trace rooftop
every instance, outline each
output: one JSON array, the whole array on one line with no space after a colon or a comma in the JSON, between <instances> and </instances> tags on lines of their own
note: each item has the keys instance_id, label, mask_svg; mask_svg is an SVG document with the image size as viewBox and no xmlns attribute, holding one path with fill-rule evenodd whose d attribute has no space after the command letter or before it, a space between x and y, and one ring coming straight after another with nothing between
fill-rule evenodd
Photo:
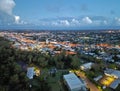
<instances>
[{"instance_id":1,"label":"rooftop","mask_svg":"<svg viewBox=\"0 0 120 91\"><path fill-rule=\"evenodd\" d=\"M91 69L91 66L94 64L91 62L87 63L86 63L82 65L81 64L81 68L82 70Z\"/></svg>"},{"instance_id":2,"label":"rooftop","mask_svg":"<svg viewBox=\"0 0 120 91\"><path fill-rule=\"evenodd\" d=\"M29 79L33 79L34 73L34 67L29 67L27 70L27 76Z\"/></svg>"},{"instance_id":3,"label":"rooftop","mask_svg":"<svg viewBox=\"0 0 120 91\"><path fill-rule=\"evenodd\" d=\"M77 77L74 73L69 73L71 74L64 75L64 79L65 79L70 89L81 88L85 86L84 82Z\"/></svg>"},{"instance_id":4,"label":"rooftop","mask_svg":"<svg viewBox=\"0 0 120 91\"><path fill-rule=\"evenodd\" d=\"M105 73L110 75L115 76L118 78L120 78L120 71L118 70L110 69L108 69L104 71Z\"/></svg>"},{"instance_id":5,"label":"rooftop","mask_svg":"<svg viewBox=\"0 0 120 91\"><path fill-rule=\"evenodd\" d=\"M118 79L116 79L110 86L111 88L116 89L119 84L120 84L120 80Z\"/></svg>"}]
</instances>

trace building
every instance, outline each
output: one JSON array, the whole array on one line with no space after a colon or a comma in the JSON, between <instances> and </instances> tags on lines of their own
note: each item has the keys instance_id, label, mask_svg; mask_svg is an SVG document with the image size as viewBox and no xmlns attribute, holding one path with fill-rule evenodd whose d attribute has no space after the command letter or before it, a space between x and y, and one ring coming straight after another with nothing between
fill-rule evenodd
<instances>
[{"instance_id":1,"label":"building","mask_svg":"<svg viewBox=\"0 0 120 91\"><path fill-rule=\"evenodd\" d=\"M47 38L46 40L46 44L49 44L49 40Z\"/></svg>"},{"instance_id":2,"label":"building","mask_svg":"<svg viewBox=\"0 0 120 91\"><path fill-rule=\"evenodd\" d=\"M65 83L69 90L70 91L88 91L86 89L86 85L84 81L83 80L78 78L74 73L69 73L71 74L64 75L63 78Z\"/></svg>"},{"instance_id":3,"label":"building","mask_svg":"<svg viewBox=\"0 0 120 91\"><path fill-rule=\"evenodd\" d=\"M119 78L120 80L120 71L118 70L111 69L107 69L104 71L105 75L112 76L116 78Z\"/></svg>"},{"instance_id":4,"label":"building","mask_svg":"<svg viewBox=\"0 0 120 91\"><path fill-rule=\"evenodd\" d=\"M40 70L38 69L35 70L35 75L38 76L40 75Z\"/></svg>"},{"instance_id":5,"label":"building","mask_svg":"<svg viewBox=\"0 0 120 91\"><path fill-rule=\"evenodd\" d=\"M120 83L120 79L116 79L110 86L110 88L115 89L117 88Z\"/></svg>"},{"instance_id":6,"label":"building","mask_svg":"<svg viewBox=\"0 0 120 91\"><path fill-rule=\"evenodd\" d=\"M91 69L91 68L93 64L92 62L88 62L90 63L86 63L80 66L80 69L84 71L87 70Z\"/></svg>"},{"instance_id":7,"label":"building","mask_svg":"<svg viewBox=\"0 0 120 91\"><path fill-rule=\"evenodd\" d=\"M117 87L120 83L120 71L118 70L110 69L106 69L104 72L106 76L113 77L114 78L114 82L113 80L109 86L110 88L114 89L118 88Z\"/></svg>"},{"instance_id":8,"label":"building","mask_svg":"<svg viewBox=\"0 0 120 91\"><path fill-rule=\"evenodd\" d=\"M27 76L29 79L33 79L34 73L35 75L34 68L35 67L30 67L28 68L27 69Z\"/></svg>"},{"instance_id":9,"label":"building","mask_svg":"<svg viewBox=\"0 0 120 91\"><path fill-rule=\"evenodd\" d=\"M96 81L98 81L104 76L100 75L96 77L95 76L94 81L98 82Z\"/></svg>"}]
</instances>

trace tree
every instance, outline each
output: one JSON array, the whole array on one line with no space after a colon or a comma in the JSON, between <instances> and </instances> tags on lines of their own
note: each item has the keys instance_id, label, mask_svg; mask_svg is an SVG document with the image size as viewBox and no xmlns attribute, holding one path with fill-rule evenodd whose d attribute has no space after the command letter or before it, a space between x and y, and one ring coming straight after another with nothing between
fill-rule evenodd
<instances>
[{"instance_id":1,"label":"tree","mask_svg":"<svg viewBox=\"0 0 120 91\"><path fill-rule=\"evenodd\" d=\"M20 73L22 70L20 66L21 65L19 65L16 63L14 63L14 70L12 70L16 73Z\"/></svg>"},{"instance_id":2,"label":"tree","mask_svg":"<svg viewBox=\"0 0 120 91\"><path fill-rule=\"evenodd\" d=\"M71 67L77 69L75 68L79 68L80 64L79 58L77 56L73 56L71 62Z\"/></svg>"},{"instance_id":3,"label":"tree","mask_svg":"<svg viewBox=\"0 0 120 91\"><path fill-rule=\"evenodd\" d=\"M21 80L21 76L18 74L21 74L22 71L20 65L18 65L17 61L20 60L22 60L21 56L24 55L24 52L20 51L19 52L16 50L10 47L12 46L10 45L9 41L3 40L5 39L0 38L0 91L20 91L22 88L22 91L27 91L27 87L25 87L28 81L27 79L26 81L26 75L27 74L23 75L23 78L25 79ZM24 59L27 57L23 57ZM25 83L24 85L22 84Z\"/></svg>"},{"instance_id":4,"label":"tree","mask_svg":"<svg viewBox=\"0 0 120 91\"><path fill-rule=\"evenodd\" d=\"M69 68L71 66L72 56L73 55L69 55L65 57L64 58L64 68Z\"/></svg>"},{"instance_id":5,"label":"tree","mask_svg":"<svg viewBox=\"0 0 120 91\"><path fill-rule=\"evenodd\" d=\"M111 64L111 63L107 66L112 69L116 69L116 64Z\"/></svg>"},{"instance_id":6,"label":"tree","mask_svg":"<svg viewBox=\"0 0 120 91\"><path fill-rule=\"evenodd\" d=\"M46 67L48 65L48 61L44 59L46 58L42 57L39 57L38 60L38 64L42 67Z\"/></svg>"},{"instance_id":7,"label":"tree","mask_svg":"<svg viewBox=\"0 0 120 91\"><path fill-rule=\"evenodd\" d=\"M50 91L51 89L48 84L44 79L40 77L36 77L35 79L31 81L31 85L32 85L31 91Z\"/></svg>"},{"instance_id":8,"label":"tree","mask_svg":"<svg viewBox=\"0 0 120 91\"><path fill-rule=\"evenodd\" d=\"M29 63L29 65L32 61L33 56L30 54L28 55Z\"/></svg>"},{"instance_id":9,"label":"tree","mask_svg":"<svg viewBox=\"0 0 120 91\"><path fill-rule=\"evenodd\" d=\"M16 74L10 77L10 84L16 85L15 84L19 83L19 76Z\"/></svg>"}]
</instances>

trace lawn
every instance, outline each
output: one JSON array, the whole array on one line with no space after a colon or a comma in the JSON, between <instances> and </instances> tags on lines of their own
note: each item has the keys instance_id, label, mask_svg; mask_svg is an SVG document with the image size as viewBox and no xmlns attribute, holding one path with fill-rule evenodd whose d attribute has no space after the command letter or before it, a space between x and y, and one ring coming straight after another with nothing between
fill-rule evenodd
<instances>
[{"instance_id":1,"label":"lawn","mask_svg":"<svg viewBox=\"0 0 120 91\"><path fill-rule=\"evenodd\" d=\"M49 86L51 87L51 91L67 91L65 90L64 89L63 81L61 80L64 73L65 74L68 72L66 71L57 71L54 76L53 76L49 74L49 70L47 69L43 69L42 74L41 75L45 77L46 81L47 81Z\"/></svg>"}]
</instances>

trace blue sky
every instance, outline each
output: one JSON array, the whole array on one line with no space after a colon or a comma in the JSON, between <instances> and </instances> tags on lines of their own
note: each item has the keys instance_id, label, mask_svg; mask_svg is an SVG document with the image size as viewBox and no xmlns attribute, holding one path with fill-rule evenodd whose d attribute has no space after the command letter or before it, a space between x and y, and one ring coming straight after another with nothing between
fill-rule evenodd
<instances>
[{"instance_id":1,"label":"blue sky","mask_svg":"<svg viewBox=\"0 0 120 91\"><path fill-rule=\"evenodd\" d=\"M32 24L33 29L34 27L41 28L52 28L59 29L72 29L76 28L79 29L85 27L91 27L110 26L120 26L120 9L119 4L120 6L120 0L0 0L0 13L1 17L0 18L0 25L5 27L8 26L12 27L17 26L24 28L25 27L26 29L26 26L30 28ZM7 6L7 10L6 8Z\"/></svg>"},{"instance_id":2,"label":"blue sky","mask_svg":"<svg viewBox=\"0 0 120 91\"><path fill-rule=\"evenodd\" d=\"M86 15L101 16L105 16L112 17L116 16L116 17L118 16L119 18L120 14L120 9L119 4L120 6L120 0L15 0L16 4L15 8L14 9L14 13L15 13L23 17L24 18L49 18L53 17L51 18L60 17L77 17L82 15Z\"/></svg>"}]
</instances>

